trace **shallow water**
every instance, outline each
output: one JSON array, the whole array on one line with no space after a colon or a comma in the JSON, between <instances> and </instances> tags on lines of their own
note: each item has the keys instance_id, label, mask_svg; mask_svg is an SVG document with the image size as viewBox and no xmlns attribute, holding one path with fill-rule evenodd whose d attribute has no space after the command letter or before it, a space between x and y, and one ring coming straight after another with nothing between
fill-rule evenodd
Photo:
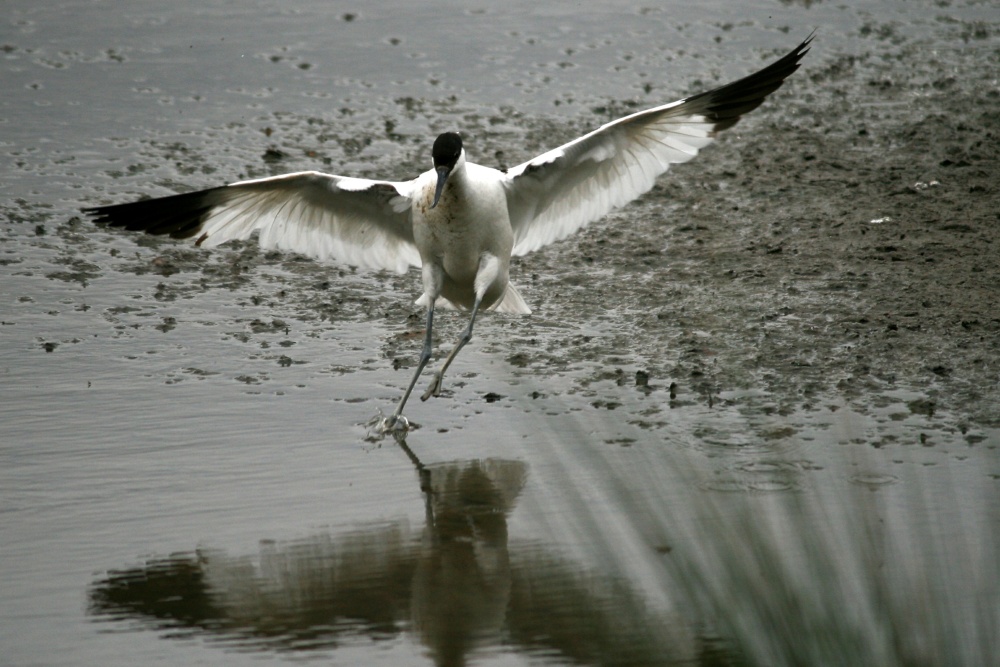
<instances>
[{"instance_id":1,"label":"shallow water","mask_svg":"<svg viewBox=\"0 0 1000 667\"><path fill-rule=\"evenodd\" d=\"M428 136L459 123L488 163L511 164L623 112L687 94L747 73L821 26L806 66L819 68L876 48L892 54L902 41L966 48L948 26L969 24L974 45L995 57L999 26L990 3L849 5L814 2L745 2L735 18L728 3L671 3L657 10L627 3L479 6L405 4L378 12L330 8L327 3L190 4L12 3L2 28L4 98L0 102L2 222L0 241L0 640L6 665L237 664L318 658L337 664L783 664L893 664L922 659L972 665L997 652L999 427L987 418L998 386L968 383L977 399L951 404L946 397L965 380L961 367L940 376L952 385L846 375L817 391L825 357L849 356L854 347L814 348L815 325L831 301L817 302L814 320L785 313L761 324L761 338L800 329L800 364L761 368L730 384L702 377L732 360L724 310L705 319L671 312L651 335L649 300L608 287L617 272L559 250L517 264L514 277L536 311L530 318L483 317L437 400L411 403L408 448L372 437L366 424L380 410L390 410L408 381L421 336L417 275L365 274L239 244L207 254L178 242L107 232L75 217L82 206L308 168L403 179L424 167ZM978 369L995 368L997 334L984 323ZM823 100L822 85L797 74L787 95ZM462 318L443 316L439 345L458 337ZM721 291L698 276L692 293ZM755 381L781 372L802 381ZM652 203L636 217L663 213Z\"/></svg>"}]
</instances>

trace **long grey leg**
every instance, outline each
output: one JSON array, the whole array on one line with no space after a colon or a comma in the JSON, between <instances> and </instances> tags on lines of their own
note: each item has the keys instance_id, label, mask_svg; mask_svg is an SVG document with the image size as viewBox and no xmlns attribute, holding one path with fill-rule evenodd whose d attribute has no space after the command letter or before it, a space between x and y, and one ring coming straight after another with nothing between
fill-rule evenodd
<instances>
[{"instance_id":1,"label":"long grey leg","mask_svg":"<svg viewBox=\"0 0 1000 667\"><path fill-rule=\"evenodd\" d=\"M419 362L415 372L407 389L394 412L384 423L383 430L392 430L401 416L404 407L419 377L432 355L432 330L434 307L434 303L435 299L431 298L428 305L425 338Z\"/></svg>"},{"instance_id":2,"label":"long grey leg","mask_svg":"<svg viewBox=\"0 0 1000 667\"><path fill-rule=\"evenodd\" d=\"M473 328L476 317L481 301L481 295L477 295L473 307L470 319L467 327L453 349L440 368L434 372L434 376L431 384L421 397L421 401L426 401L432 396L438 396L440 393L443 375L461 349L471 340Z\"/></svg>"},{"instance_id":3,"label":"long grey leg","mask_svg":"<svg viewBox=\"0 0 1000 667\"><path fill-rule=\"evenodd\" d=\"M481 254L474 284L475 297L470 319L467 327L451 352L439 369L435 373L431 384L420 399L426 401L432 396L436 396L440 394L443 375L459 352L471 339L474 325L479 308L486 292L489 287L498 277L502 268L498 257L487 252ZM506 274L504 276L502 285L506 286Z\"/></svg>"}]
</instances>

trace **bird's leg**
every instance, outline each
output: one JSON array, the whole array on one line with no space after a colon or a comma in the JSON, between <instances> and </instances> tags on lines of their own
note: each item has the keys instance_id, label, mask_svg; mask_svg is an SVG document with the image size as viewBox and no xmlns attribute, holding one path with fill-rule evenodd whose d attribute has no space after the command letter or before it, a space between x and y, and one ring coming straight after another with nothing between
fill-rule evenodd
<instances>
[{"instance_id":1,"label":"bird's leg","mask_svg":"<svg viewBox=\"0 0 1000 667\"><path fill-rule=\"evenodd\" d=\"M425 401L432 396L439 396L443 375L461 349L471 340L473 328L478 311L487 289L497 280L502 268L498 257L488 252L484 252L480 255L479 263L473 286L475 297L470 319L466 329L449 355L439 369L435 373L431 384L420 399Z\"/></svg>"},{"instance_id":2,"label":"bird's leg","mask_svg":"<svg viewBox=\"0 0 1000 667\"><path fill-rule=\"evenodd\" d=\"M458 353L471 339L474 324L481 301L481 297L477 296L474 303L470 320L467 327L453 349L439 369L434 372L431 384L421 397L421 401L426 401L432 396L438 396L440 393L443 375Z\"/></svg>"},{"instance_id":3,"label":"bird's leg","mask_svg":"<svg viewBox=\"0 0 1000 667\"><path fill-rule=\"evenodd\" d=\"M402 416L403 409L419 377L432 355L432 326L435 300L431 298L428 303L425 339L417 368L406 391L393 414L384 420L380 429L384 432L392 431ZM406 424L405 418L403 418L404 428Z\"/></svg>"},{"instance_id":4,"label":"bird's leg","mask_svg":"<svg viewBox=\"0 0 1000 667\"><path fill-rule=\"evenodd\" d=\"M392 415L382 418L378 423L378 429L382 434L391 433L398 439L408 431L409 424L402 412L409 397L415 385L432 354L433 334L433 317L436 300L440 296L445 275L441 266L435 262L425 258L422 268L422 280L424 288L424 294L419 301L426 300L427 312L426 328L424 342L419 361L416 369L407 389Z\"/></svg>"}]
</instances>

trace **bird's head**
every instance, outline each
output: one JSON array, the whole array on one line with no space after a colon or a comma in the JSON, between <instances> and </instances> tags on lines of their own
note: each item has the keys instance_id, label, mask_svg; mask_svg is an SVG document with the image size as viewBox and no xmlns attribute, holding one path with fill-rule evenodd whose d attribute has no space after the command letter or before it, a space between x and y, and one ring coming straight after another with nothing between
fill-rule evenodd
<instances>
[{"instance_id":1,"label":"bird's head","mask_svg":"<svg viewBox=\"0 0 1000 667\"><path fill-rule=\"evenodd\" d=\"M434 168L437 174L437 181L434 198L431 208L436 206L443 191L444 186L449 176L457 166L463 161L464 151L461 136L456 132L446 132L438 136L433 145L432 153Z\"/></svg>"}]
</instances>

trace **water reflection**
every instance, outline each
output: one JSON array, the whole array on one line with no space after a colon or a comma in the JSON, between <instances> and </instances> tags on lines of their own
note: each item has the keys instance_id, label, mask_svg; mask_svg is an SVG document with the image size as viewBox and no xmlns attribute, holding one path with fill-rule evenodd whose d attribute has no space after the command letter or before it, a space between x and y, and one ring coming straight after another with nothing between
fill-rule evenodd
<instances>
[{"instance_id":1,"label":"water reflection","mask_svg":"<svg viewBox=\"0 0 1000 667\"><path fill-rule=\"evenodd\" d=\"M523 462L493 459L424 466L404 442L399 444L415 464L425 503L425 525L416 532L404 521L379 523L335 535L325 533L289 543L263 542L258 557L234 556L208 549L152 559L137 567L109 572L90 587L90 612L101 618L134 623L137 628L168 630L168 637L199 636L249 650L327 650L359 638L379 640L407 634L420 642L435 665L465 665L479 649L508 650L565 664L666 664L691 657L690 643L679 633L673 636L666 618L649 609L639 594L624 583L582 568L541 544L509 540L507 520L527 479L527 466Z\"/></svg>"}]
</instances>

